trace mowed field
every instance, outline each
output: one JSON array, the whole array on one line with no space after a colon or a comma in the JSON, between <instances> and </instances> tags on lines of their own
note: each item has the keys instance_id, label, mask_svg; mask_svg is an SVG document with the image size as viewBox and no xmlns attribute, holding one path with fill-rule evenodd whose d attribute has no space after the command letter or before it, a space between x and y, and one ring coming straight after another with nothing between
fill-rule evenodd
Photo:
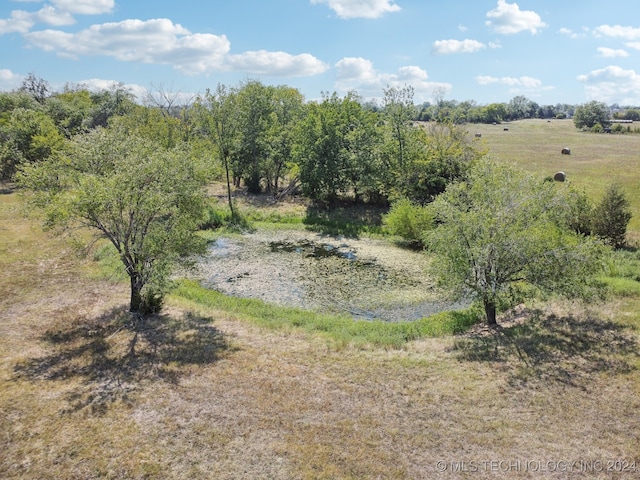
<instances>
[{"instance_id":1,"label":"mowed field","mask_svg":"<svg viewBox=\"0 0 640 480\"><path fill-rule=\"evenodd\" d=\"M41 231L36 221L22 216L22 199L10 189L0 190L0 479L302 479L631 479L640 477L640 295L632 293L592 305L560 302L527 304L500 316L501 330L489 331L480 326L465 334L412 341L397 349L345 344L291 327L263 327L230 311L170 297L162 315L152 319L135 340L135 355L130 355L134 335L124 327L128 297L127 285L105 277L91 260L78 258L68 244ZM630 198L638 175L633 159L640 136L589 136L575 132L570 122L520 122L502 126L478 127L494 155L550 175L562 169L575 184L591 188L597 198L609 182L588 177L612 169ZM599 163L595 157L609 150L618 152ZM559 156L563 145L573 149L570 157Z\"/></svg>"},{"instance_id":2,"label":"mowed field","mask_svg":"<svg viewBox=\"0 0 640 480\"><path fill-rule=\"evenodd\" d=\"M595 201L599 201L610 184L617 183L621 185L627 198L631 202L633 217L629 226L632 239L640 241L640 135L632 134L595 134L582 132L576 129L572 120L541 120L537 119L513 122L497 125L478 125L468 126L471 134L482 133L481 139L494 158L515 163L523 168L539 174L544 177L553 175L562 170L571 184L584 191ZM561 150L566 147L570 149L571 155L562 155ZM632 129L640 125L631 124Z\"/></svg>"}]
</instances>

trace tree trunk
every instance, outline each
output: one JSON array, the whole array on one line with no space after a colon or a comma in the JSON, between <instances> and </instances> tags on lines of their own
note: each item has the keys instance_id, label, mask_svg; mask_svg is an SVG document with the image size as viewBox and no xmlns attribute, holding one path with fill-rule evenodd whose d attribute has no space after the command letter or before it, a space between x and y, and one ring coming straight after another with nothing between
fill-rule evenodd
<instances>
[{"instance_id":1,"label":"tree trunk","mask_svg":"<svg viewBox=\"0 0 640 480\"><path fill-rule=\"evenodd\" d=\"M497 326L496 315L496 306L494 302L488 300L484 300L483 302L488 326L492 327Z\"/></svg>"},{"instance_id":2,"label":"tree trunk","mask_svg":"<svg viewBox=\"0 0 640 480\"><path fill-rule=\"evenodd\" d=\"M143 307L143 300L141 290L142 292L143 283L139 276L135 274L130 274L131 295L130 300L130 307L129 311L133 313L140 313Z\"/></svg>"},{"instance_id":3,"label":"tree trunk","mask_svg":"<svg viewBox=\"0 0 640 480\"><path fill-rule=\"evenodd\" d=\"M229 165L228 160L225 156L223 164L224 162L224 164L226 176L227 192L228 203L230 210L232 218L236 217L235 216L235 213L233 207L231 188L230 178Z\"/></svg>"}]
</instances>

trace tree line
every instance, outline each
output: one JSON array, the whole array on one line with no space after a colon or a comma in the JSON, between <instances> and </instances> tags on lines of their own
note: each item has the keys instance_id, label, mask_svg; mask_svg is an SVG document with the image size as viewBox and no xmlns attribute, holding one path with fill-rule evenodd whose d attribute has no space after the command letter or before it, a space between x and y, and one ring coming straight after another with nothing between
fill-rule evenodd
<instances>
[{"instance_id":1,"label":"tree line","mask_svg":"<svg viewBox=\"0 0 640 480\"><path fill-rule=\"evenodd\" d=\"M416 121L420 113L413 101L413 89L389 87L384 90L383 106L373 109L355 91L342 96L323 92L321 101L306 102L299 90L285 86L267 86L256 80L249 80L232 87L221 85L180 105L174 103L172 95L150 96L141 104L120 86L99 92L91 92L81 86L68 86L60 93L48 93L47 82L29 77L18 91L0 93L0 178L11 179L23 164L32 164L64 153L68 143L75 137L118 124L129 131L154 141L168 149L182 144L210 159L211 164L232 188L244 187L250 192L277 195L297 190L315 202L330 203L342 198L358 202L386 203L394 197L405 196L420 202L427 202L443 190L446 183L460 177L469 162L484 153L461 128L448 121L421 127Z\"/></svg>"},{"instance_id":2,"label":"tree line","mask_svg":"<svg viewBox=\"0 0 640 480\"><path fill-rule=\"evenodd\" d=\"M484 154L458 125L471 122L499 122L530 118L573 118L577 128L599 131L630 131L630 126L610 125L613 120L632 120L640 114L640 110L592 102L576 106L564 104L541 106L523 96L516 96L510 102L478 106L473 101L461 102L439 99L433 104L414 105L412 87L386 87L380 103L368 102L353 91L340 98L336 93L323 92L321 100L307 102L297 89L285 86L267 86L256 80L248 80L234 86L221 86L185 100L179 94L161 89L137 100L120 85L94 93L82 85L66 85L62 92L52 92L47 82L30 74L16 92L0 92L0 179L12 179L20 164L37 162L64 150L65 142L77 135L117 122L126 123L138 133L169 147L185 143L202 150L215 152L215 161L229 177L229 185L277 195L298 189L314 201L330 202L345 196L355 201L386 202L391 198L402 196L424 203L443 191L444 185L460 177L469 161Z\"/></svg>"},{"instance_id":3,"label":"tree line","mask_svg":"<svg viewBox=\"0 0 640 480\"><path fill-rule=\"evenodd\" d=\"M30 76L19 91L0 94L0 165L3 178L12 179L31 193L31 203L42 211L45 225L60 232L85 227L112 244L131 281L130 310L142 316L160 308L173 265L206 248L197 232L207 221L206 185L215 179L226 181L231 218L236 216L231 191L240 187L277 196L297 190L318 204L330 205L338 200L393 205L385 220L389 231L421 244L441 260L436 275L452 285L451 291L482 301L488 323L495 323L496 310L529 286L541 291L581 294L601 255L602 239L615 247L624 246L624 236L630 216L627 201L618 189L612 188L598 208L593 206L585 195L492 163L475 139L450 118L424 123L415 121L421 115L413 100L412 87L386 87L380 108L373 108L354 92L344 96L324 92L320 101L307 102L295 88L267 86L253 79L232 87L221 85L178 106L175 95L165 92L140 104L119 86L95 94L82 87L68 87L61 93L49 94L46 82Z\"/></svg>"}]
</instances>

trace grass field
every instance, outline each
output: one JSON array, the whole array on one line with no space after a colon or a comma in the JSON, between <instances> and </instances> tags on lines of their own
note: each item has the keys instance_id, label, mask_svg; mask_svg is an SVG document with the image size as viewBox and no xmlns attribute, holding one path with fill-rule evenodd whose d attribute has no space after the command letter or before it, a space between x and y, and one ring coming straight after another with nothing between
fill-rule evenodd
<instances>
[{"instance_id":1,"label":"grass field","mask_svg":"<svg viewBox=\"0 0 640 480\"><path fill-rule=\"evenodd\" d=\"M606 189L612 182L622 185L626 198L631 202L633 217L629 226L632 239L640 241L640 135L632 134L594 134L582 132L575 128L572 120L526 120L498 125L473 125L469 131L473 133L481 133L481 139L493 157L502 160L512 162L527 170L538 173L542 176L552 176L559 171L565 172L569 182L585 192L596 202L600 200ZM571 155L562 155L561 151L565 147L570 149Z\"/></svg>"},{"instance_id":2,"label":"grass field","mask_svg":"<svg viewBox=\"0 0 640 480\"><path fill-rule=\"evenodd\" d=\"M554 303L525 305L500 317L502 328L493 332L478 326L463 334L424 338L417 335L392 345L369 340L353 344L324 333L316 318L286 322L284 310L262 309L255 303L202 299L194 286L187 294L171 296L163 315L150 320L137 338L125 327L127 286L98 274L95 264L77 257L63 240L51 238L21 214L21 199L7 190L0 194L0 479L474 479L517 478L628 479L640 477L640 289L623 256L617 268L626 276L616 288L619 294L600 304ZM483 126L483 138L497 155L550 174L561 169L598 195L608 182L589 180L587 173L604 171L576 142L583 137L561 123L524 122L503 127ZM555 127L554 145L547 145L549 160L528 144L550 137ZM631 153L620 151L614 171L625 164L633 178ZM638 137L597 136L599 142L640 141ZM572 148L571 158L559 157L563 145ZM590 145L592 153L614 147ZM631 185L620 175L629 197Z\"/></svg>"}]
</instances>

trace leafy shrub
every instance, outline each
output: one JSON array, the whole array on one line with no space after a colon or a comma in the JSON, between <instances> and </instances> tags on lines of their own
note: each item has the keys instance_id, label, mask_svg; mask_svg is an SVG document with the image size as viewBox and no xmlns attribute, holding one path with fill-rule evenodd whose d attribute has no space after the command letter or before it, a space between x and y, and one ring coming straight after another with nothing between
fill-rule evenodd
<instances>
[{"instance_id":1,"label":"leafy shrub","mask_svg":"<svg viewBox=\"0 0 640 480\"><path fill-rule=\"evenodd\" d=\"M624 128L622 124L618 123L615 123L611 129L611 131L614 133L623 133Z\"/></svg>"},{"instance_id":2,"label":"leafy shrub","mask_svg":"<svg viewBox=\"0 0 640 480\"><path fill-rule=\"evenodd\" d=\"M607 243L616 249L624 247L626 243L626 230L629 222L632 216L629 202L625 197L619 185L612 184L606 192L601 202L596 206L593 216L593 233L601 238Z\"/></svg>"},{"instance_id":3,"label":"leafy shrub","mask_svg":"<svg viewBox=\"0 0 640 480\"><path fill-rule=\"evenodd\" d=\"M560 196L561 202L553 213L559 226L566 227L575 232L582 235L591 235L592 229L594 211L594 207L589 198L585 192L569 188Z\"/></svg>"},{"instance_id":4,"label":"leafy shrub","mask_svg":"<svg viewBox=\"0 0 640 480\"><path fill-rule=\"evenodd\" d=\"M223 226L230 220L230 213L228 209L220 208L217 204L209 203L205 208L203 215L203 218L199 226L200 230L214 230Z\"/></svg>"},{"instance_id":5,"label":"leafy shrub","mask_svg":"<svg viewBox=\"0 0 640 480\"><path fill-rule=\"evenodd\" d=\"M409 242L418 246L422 246L422 240L424 232L432 228L434 219L432 213L428 207L415 204L407 199L402 199L393 203L389 212L383 218L383 223L385 231L393 235L397 235Z\"/></svg>"}]
</instances>

